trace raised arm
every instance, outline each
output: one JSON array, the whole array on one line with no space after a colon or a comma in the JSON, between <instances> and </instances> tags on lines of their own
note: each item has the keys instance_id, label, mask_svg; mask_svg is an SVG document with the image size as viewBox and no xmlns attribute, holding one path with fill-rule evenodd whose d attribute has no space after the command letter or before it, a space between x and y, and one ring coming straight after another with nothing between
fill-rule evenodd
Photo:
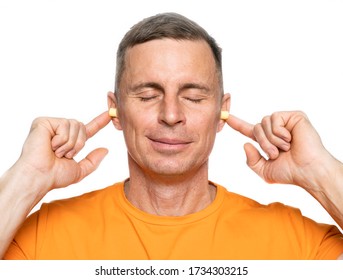
<instances>
[{"instance_id":1,"label":"raised arm","mask_svg":"<svg viewBox=\"0 0 343 280\"><path fill-rule=\"evenodd\" d=\"M95 170L107 153L106 149L100 148L93 151L80 161L76 162L73 158L83 147L86 141L109 123L110 119L106 111L85 125L75 120L71 120L55 118L38 118L33 122L28 136L23 146L21 155L17 161L0 179L0 211L1 215L0 224L0 256L2 258L20 225L25 219L35 205L52 189L65 187L78 182Z\"/></svg>"},{"instance_id":2,"label":"raised arm","mask_svg":"<svg viewBox=\"0 0 343 280\"><path fill-rule=\"evenodd\" d=\"M261 122L255 125L250 124L234 116L230 116L227 122L229 126L241 133L257 142L269 158L264 158L254 146L248 142L244 147L246 153L248 166L267 182L272 183L294 184L303 188L316 198L343 230L343 164L332 156L325 148L322 143L320 137L304 113L296 111L297 112L278 112L263 118Z\"/></svg>"}]
</instances>

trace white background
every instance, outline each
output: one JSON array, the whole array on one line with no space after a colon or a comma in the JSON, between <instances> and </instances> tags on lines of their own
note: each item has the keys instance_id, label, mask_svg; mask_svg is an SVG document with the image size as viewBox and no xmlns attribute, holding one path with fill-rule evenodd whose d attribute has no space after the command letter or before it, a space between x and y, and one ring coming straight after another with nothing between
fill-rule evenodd
<instances>
[{"instance_id":1,"label":"white background","mask_svg":"<svg viewBox=\"0 0 343 280\"><path fill-rule=\"evenodd\" d=\"M341 102L343 90L343 1L338 0L238 1L192 1L188 0L158 1L64 1L4 1L0 2L0 174L6 171L17 159L33 119L38 116L46 116L74 118L86 123L107 109L106 92L114 89L115 53L120 40L129 28L144 17L167 11L179 12L198 22L215 38L223 49L224 83L225 91L232 94L231 113L252 123L259 122L263 116L279 110L302 110L306 112L319 132L325 145L339 160L343 161L342 126L343 112ZM218 136L210 161L210 179L223 185L230 190L250 197L262 203L277 201L302 209L303 214L321 222L335 223L312 197L303 190L295 186L266 184L246 166L243 144L249 140L227 127ZM54 190L45 197L44 201L72 196L104 187L128 177L125 145L121 133L110 124L91 139L78 158L83 157L95 147L107 147L110 152L97 171L79 183L62 190Z\"/></svg>"}]
</instances>

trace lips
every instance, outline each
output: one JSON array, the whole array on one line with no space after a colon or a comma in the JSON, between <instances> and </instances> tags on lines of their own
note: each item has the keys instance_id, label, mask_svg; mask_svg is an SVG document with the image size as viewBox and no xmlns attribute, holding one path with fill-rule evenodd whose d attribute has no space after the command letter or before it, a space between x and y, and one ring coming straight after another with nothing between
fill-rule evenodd
<instances>
[{"instance_id":1,"label":"lips","mask_svg":"<svg viewBox=\"0 0 343 280\"><path fill-rule=\"evenodd\" d=\"M172 151L177 152L175 151L180 151L188 147L192 142L192 141L182 139L174 138L168 138L152 137L148 137L154 149L158 151Z\"/></svg>"},{"instance_id":2,"label":"lips","mask_svg":"<svg viewBox=\"0 0 343 280\"><path fill-rule=\"evenodd\" d=\"M182 140L170 138L150 138L150 140L156 142L169 145L179 145L188 144L191 142L189 141Z\"/></svg>"}]
</instances>

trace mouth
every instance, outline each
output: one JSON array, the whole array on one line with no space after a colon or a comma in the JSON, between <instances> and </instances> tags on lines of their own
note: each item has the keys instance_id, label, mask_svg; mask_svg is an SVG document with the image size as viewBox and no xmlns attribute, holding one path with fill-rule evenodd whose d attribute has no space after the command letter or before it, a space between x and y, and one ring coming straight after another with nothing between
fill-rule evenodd
<instances>
[{"instance_id":1,"label":"mouth","mask_svg":"<svg viewBox=\"0 0 343 280\"><path fill-rule=\"evenodd\" d=\"M158 151L162 152L166 152L170 151L175 152L181 151L189 147L192 142L192 141L174 138L155 138L147 137L150 141L153 148Z\"/></svg>"}]
</instances>

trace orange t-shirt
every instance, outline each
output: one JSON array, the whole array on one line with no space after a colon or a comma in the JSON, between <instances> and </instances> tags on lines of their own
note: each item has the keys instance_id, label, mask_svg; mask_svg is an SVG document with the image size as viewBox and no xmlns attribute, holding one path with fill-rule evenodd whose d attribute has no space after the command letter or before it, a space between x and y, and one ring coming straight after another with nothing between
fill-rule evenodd
<instances>
[{"instance_id":1,"label":"orange t-shirt","mask_svg":"<svg viewBox=\"0 0 343 280\"><path fill-rule=\"evenodd\" d=\"M336 259L343 251L343 236L336 227L317 223L301 215L299 210L277 203L262 205L252 200L230 192L217 184L217 194L213 203L202 211L182 217L165 217L148 214L134 207L125 197L123 182L112 186L76 197L43 204L40 210L29 217L18 232L4 257L8 259L154 259L266 259Z\"/></svg>"}]
</instances>

